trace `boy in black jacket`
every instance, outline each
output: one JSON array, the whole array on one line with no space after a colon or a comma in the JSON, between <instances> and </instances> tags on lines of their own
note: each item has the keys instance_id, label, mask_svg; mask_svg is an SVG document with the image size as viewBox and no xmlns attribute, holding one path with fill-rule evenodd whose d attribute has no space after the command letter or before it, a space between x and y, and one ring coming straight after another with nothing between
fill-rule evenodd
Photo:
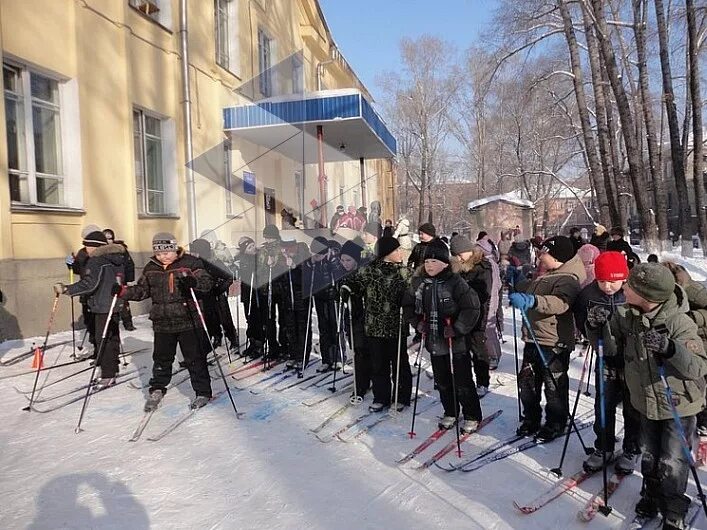
<instances>
[{"instance_id":1,"label":"boy in black jacket","mask_svg":"<svg viewBox=\"0 0 707 530\"><path fill-rule=\"evenodd\" d=\"M107 228L103 230L103 232L109 245L114 243L124 247L125 255L125 274L124 283L128 284L135 281L135 265L133 260L124 241L120 240L116 240L114 230ZM134 331L135 329L132 319L132 315L128 301L121 301L120 314L120 318L126 331Z\"/></svg>"},{"instance_id":2,"label":"boy in black jacket","mask_svg":"<svg viewBox=\"0 0 707 530\"><path fill-rule=\"evenodd\" d=\"M102 389L113 385L118 372L120 347L120 340L118 324L118 316L121 302L116 303L111 314L111 309L114 286L124 283L126 256L124 247L116 244L108 244L103 232L95 231L88 234L82 241L88 257L82 272L82 277L80 281L67 286L60 283L54 286L55 293L83 297L93 317L96 332L94 348L102 372L96 388ZM102 333L108 321L108 325L105 338L102 342ZM101 351L101 341L103 346Z\"/></svg>"},{"instance_id":3,"label":"boy in black jacket","mask_svg":"<svg viewBox=\"0 0 707 530\"><path fill-rule=\"evenodd\" d=\"M433 241L425 249L424 270L417 276L413 277L412 285L403 300L403 306L409 321L424 338L426 349L430 352L435 380L444 409L444 416L439 423L439 428L450 429L457 423L460 404L464 415L464 421L460 429L466 433L475 431L482 418L482 413L472 374L471 357L467 347L466 336L475 328L480 316L480 306L478 298L462 278L451 270L449 251L444 243ZM457 411L452 385L456 385ZM452 374L449 357L453 357L454 369Z\"/></svg>"},{"instance_id":4,"label":"boy in black jacket","mask_svg":"<svg viewBox=\"0 0 707 530\"><path fill-rule=\"evenodd\" d=\"M286 367L300 371L303 369L302 360L308 365L312 342L311 322L308 314L309 304L309 291L305 292L305 281L304 276L312 273L303 271L306 264L310 257L310 251L306 243L299 242L294 245L286 246L286 262L289 269L286 275L286 282L283 286L287 289L282 295L285 307L284 318L284 331L289 349Z\"/></svg>"},{"instance_id":5,"label":"boy in black jacket","mask_svg":"<svg viewBox=\"0 0 707 530\"><path fill-rule=\"evenodd\" d=\"M213 282L200 259L184 252L171 233L158 233L153 238L152 244L155 254L146 265L136 285L124 288L119 292L122 299L140 301L151 297L152 301L149 317L153 324L154 334L153 373L150 382L149 396L145 404L146 413L156 409L164 395L172 377L172 368L178 344L183 355L196 396L190 407L196 409L207 404L212 394L207 362L207 352L203 347L204 333L198 313L191 296L191 288L200 293L206 293L212 288Z\"/></svg>"}]
</instances>

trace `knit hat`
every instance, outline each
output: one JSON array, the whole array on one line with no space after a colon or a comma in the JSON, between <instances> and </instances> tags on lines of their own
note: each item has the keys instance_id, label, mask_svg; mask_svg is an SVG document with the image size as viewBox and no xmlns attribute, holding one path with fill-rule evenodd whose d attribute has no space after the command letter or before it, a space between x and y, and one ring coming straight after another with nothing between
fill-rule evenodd
<instances>
[{"instance_id":1,"label":"knit hat","mask_svg":"<svg viewBox=\"0 0 707 530\"><path fill-rule=\"evenodd\" d=\"M450 244L450 248L452 255L457 256L464 252L468 252L473 251L474 245L469 239L461 235L457 235L451 238Z\"/></svg>"},{"instance_id":2,"label":"knit hat","mask_svg":"<svg viewBox=\"0 0 707 530\"><path fill-rule=\"evenodd\" d=\"M197 239L189 244L191 254L195 254L201 258L208 259L212 256L212 252L210 243L204 239Z\"/></svg>"},{"instance_id":3,"label":"knit hat","mask_svg":"<svg viewBox=\"0 0 707 530\"><path fill-rule=\"evenodd\" d=\"M448 247L440 240L433 240L425 247L424 254L424 259L435 259L442 262L449 264L450 262L450 255Z\"/></svg>"},{"instance_id":4,"label":"knit hat","mask_svg":"<svg viewBox=\"0 0 707 530\"><path fill-rule=\"evenodd\" d=\"M369 222L365 224L364 228L364 232L365 232L375 237L379 237L381 232L380 231L380 224L375 222Z\"/></svg>"},{"instance_id":5,"label":"knit hat","mask_svg":"<svg viewBox=\"0 0 707 530\"><path fill-rule=\"evenodd\" d=\"M89 224L83 228L81 232L81 236L82 238L86 238L90 233L94 232L101 231L99 227L97 225L93 224Z\"/></svg>"},{"instance_id":6,"label":"knit hat","mask_svg":"<svg viewBox=\"0 0 707 530\"><path fill-rule=\"evenodd\" d=\"M558 261L562 263L566 263L574 257L576 252L574 246L569 238L565 236L555 236L544 241L542 245L542 250L547 252Z\"/></svg>"},{"instance_id":7,"label":"knit hat","mask_svg":"<svg viewBox=\"0 0 707 530\"><path fill-rule=\"evenodd\" d=\"M386 257L400 247L400 244L397 239L390 236L386 236L379 239L376 243L376 256L381 259Z\"/></svg>"},{"instance_id":8,"label":"knit hat","mask_svg":"<svg viewBox=\"0 0 707 530\"><path fill-rule=\"evenodd\" d=\"M172 251L176 252L178 249L176 237L173 234L165 232L161 232L154 235L152 241L152 247L154 252L167 252Z\"/></svg>"},{"instance_id":9,"label":"knit hat","mask_svg":"<svg viewBox=\"0 0 707 530\"><path fill-rule=\"evenodd\" d=\"M279 230L276 225L272 224L264 226L263 233L263 238L270 239L280 239L280 235Z\"/></svg>"},{"instance_id":10,"label":"knit hat","mask_svg":"<svg viewBox=\"0 0 707 530\"><path fill-rule=\"evenodd\" d=\"M663 303L669 299L675 288L675 280L670 270L662 265L653 263L640 263L633 267L628 277L628 286L641 297L650 302L659 303Z\"/></svg>"},{"instance_id":11,"label":"knit hat","mask_svg":"<svg viewBox=\"0 0 707 530\"><path fill-rule=\"evenodd\" d=\"M361 257L362 248L352 241L346 241L342 246L340 254L349 256L355 260L359 264Z\"/></svg>"},{"instance_id":12,"label":"knit hat","mask_svg":"<svg viewBox=\"0 0 707 530\"><path fill-rule=\"evenodd\" d=\"M242 236L238 241L238 247L243 248L252 243L253 244L255 243L253 239L247 236Z\"/></svg>"},{"instance_id":13,"label":"knit hat","mask_svg":"<svg viewBox=\"0 0 707 530\"><path fill-rule=\"evenodd\" d=\"M323 236L316 236L312 241L310 245L310 250L312 254L318 254L322 255L327 253L329 249L329 242L327 238Z\"/></svg>"},{"instance_id":14,"label":"knit hat","mask_svg":"<svg viewBox=\"0 0 707 530\"><path fill-rule=\"evenodd\" d=\"M600 254L595 260L594 265L595 278L599 281L606 281L610 282L615 281L625 280L629 277L629 272L625 256L622 253L614 251L608 251Z\"/></svg>"},{"instance_id":15,"label":"knit hat","mask_svg":"<svg viewBox=\"0 0 707 530\"><path fill-rule=\"evenodd\" d=\"M426 234L432 237L436 237L436 230L435 226L431 223L422 223L418 228L418 232L421 232Z\"/></svg>"},{"instance_id":16,"label":"knit hat","mask_svg":"<svg viewBox=\"0 0 707 530\"><path fill-rule=\"evenodd\" d=\"M107 245L107 240L104 234L100 231L92 231L85 236L82 243L84 247L97 247Z\"/></svg>"},{"instance_id":17,"label":"knit hat","mask_svg":"<svg viewBox=\"0 0 707 530\"><path fill-rule=\"evenodd\" d=\"M597 236L601 236L602 234L606 233L606 229L603 225L597 224L595 226L594 232Z\"/></svg>"}]
</instances>

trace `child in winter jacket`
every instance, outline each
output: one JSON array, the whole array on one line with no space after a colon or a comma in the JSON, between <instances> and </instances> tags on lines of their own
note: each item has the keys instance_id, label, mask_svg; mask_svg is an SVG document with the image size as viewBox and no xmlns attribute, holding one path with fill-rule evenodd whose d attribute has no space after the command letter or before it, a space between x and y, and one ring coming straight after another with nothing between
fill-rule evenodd
<instances>
[{"instance_id":1,"label":"child in winter jacket","mask_svg":"<svg viewBox=\"0 0 707 530\"><path fill-rule=\"evenodd\" d=\"M409 286L410 271L402 265L402 252L398 240L391 237L382 237L377 241L376 248L377 258L347 281L352 290L352 296L358 296L363 300L365 320L364 326L368 351L370 356L373 393L373 403L368 409L373 412L380 412L391 405L391 378L399 373L398 388L398 405L399 409L410 404L412 389L412 375L406 350L409 323L401 321L402 299ZM398 354L400 363L396 365Z\"/></svg>"},{"instance_id":2,"label":"child in winter jacket","mask_svg":"<svg viewBox=\"0 0 707 530\"><path fill-rule=\"evenodd\" d=\"M509 297L511 304L527 316L531 330L524 321L523 330L524 347L522 367L519 377L520 398L523 404L524 420L518 429L518 434L529 435L537 432L536 438L542 442L550 441L564 433L569 413L569 380L568 376L569 358L575 344L575 324L571 308L580 290L580 283L585 277L584 267L580 259L576 257L573 243L566 236L556 236L543 242L538 259L541 267L549 272L525 285L519 284ZM546 401L546 423L540 428L542 414L540 389L544 386Z\"/></svg>"},{"instance_id":3,"label":"child in winter jacket","mask_svg":"<svg viewBox=\"0 0 707 530\"><path fill-rule=\"evenodd\" d=\"M66 286L60 283L54 286L55 293L83 297L94 319L96 334L95 352L97 356L97 362L101 368L101 376L97 385L98 389L105 388L114 384L119 369L120 340L118 318L122 302L118 301L111 310L114 286L119 286L124 283L125 268L127 260L124 246L116 244L108 244L105 235L98 230L86 235L83 241L88 257L83 267L81 280L73 284ZM105 339L101 336L106 328Z\"/></svg>"},{"instance_id":4,"label":"child in winter jacket","mask_svg":"<svg viewBox=\"0 0 707 530\"><path fill-rule=\"evenodd\" d=\"M309 293L305 287L305 266L310 260L310 250L306 243L300 242L293 246L287 246L286 261L289 268L287 275L287 292L283 295L286 310L284 316L285 330L287 338L287 342L290 346L286 366L301 371L309 363L312 341L311 323L310 318Z\"/></svg>"},{"instance_id":5,"label":"child in winter jacket","mask_svg":"<svg viewBox=\"0 0 707 530\"><path fill-rule=\"evenodd\" d=\"M467 344L467 336L476 328L481 312L478 298L463 278L451 270L449 251L442 242L432 242L427 247L425 253L424 270L413 278L412 284L403 301L408 320L424 338L426 350L430 351L435 381L444 409L444 416L439 423L439 428L450 429L457 422L460 404L465 418L460 430L466 433L474 432L482 418L480 403L472 375L471 358Z\"/></svg>"},{"instance_id":6,"label":"child in winter jacket","mask_svg":"<svg viewBox=\"0 0 707 530\"><path fill-rule=\"evenodd\" d=\"M618 351L617 355L606 358L603 374L599 373L598 364L595 365L595 388L600 388L599 377L604 377L605 404L606 448L602 444L601 422L595 421L594 430L596 435L595 452L583 463L586 470L597 471L602 468L604 460L603 452L606 452L606 461L610 462L614 457L616 408L621 403L623 407L624 433L622 448L624 452L616 458L615 467L617 473L628 474L633 473L635 456L640 454L640 418L631 403L624 375L623 351ZM625 256L618 252L610 251L599 254L594 264L595 280L582 289L573 307L576 322L586 335L585 326L591 331L595 322L587 317L589 313L593 315L600 313L603 319L610 320L618 307L624 304L623 286L629 273ZM600 417L600 398L596 396L594 407L596 419ZM582 248L591 247L585 244ZM596 349L596 343L591 345Z\"/></svg>"},{"instance_id":7,"label":"child in winter jacket","mask_svg":"<svg viewBox=\"0 0 707 530\"><path fill-rule=\"evenodd\" d=\"M158 233L153 237L152 244L154 255L146 265L136 285L125 288L119 293L122 299L140 301L151 297L152 303L149 317L153 324L154 336L153 369L148 398L145 405L145 412L155 410L166 392L172 376L172 368L178 344L183 355L196 396L191 405L192 408L200 408L207 404L212 394L207 362L207 352L204 348L204 331L190 292L208 293L211 289L213 282L200 259L187 253L178 245L175 237L168 233Z\"/></svg>"},{"instance_id":8,"label":"child in winter jacket","mask_svg":"<svg viewBox=\"0 0 707 530\"><path fill-rule=\"evenodd\" d=\"M684 529L684 517L690 505L690 498L685 495L689 473L689 465L683 453L683 431L687 440L692 440L695 434L696 416L704 407L705 377L707 373L707 356L694 321L687 315L688 303L683 290L677 286L670 271L658 263L637 264L631 271L624 289L627 304L616 311L609 322L600 307L592 308L588 316L596 329L593 339L604 338L604 355L611 356L623 352L625 363L625 377L632 403L640 414L641 429L643 489L635 510L640 516L655 517L659 511L663 514L663 529ZM674 418L674 413L678 415L679 427ZM670 391L663 385L666 380Z\"/></svg>"}]
</instances>

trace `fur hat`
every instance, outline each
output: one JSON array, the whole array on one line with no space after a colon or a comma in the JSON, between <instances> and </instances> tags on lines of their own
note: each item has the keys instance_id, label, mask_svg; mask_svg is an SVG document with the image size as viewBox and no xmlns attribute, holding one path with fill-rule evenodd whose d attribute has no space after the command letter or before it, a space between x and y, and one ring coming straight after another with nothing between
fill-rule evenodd
<instances>
[{"instance_id":1,"label":"fur hat","mask_svg":"<svg viewBox=\"0 0 707 530\"><path fill-rule=\"evenodd\" d=\"M425 247L424 254L424 259L435 259L443 262L449 264L450 262L450 257L449 248L440 240L433 240Z\"/></svg>"}]
</instances>

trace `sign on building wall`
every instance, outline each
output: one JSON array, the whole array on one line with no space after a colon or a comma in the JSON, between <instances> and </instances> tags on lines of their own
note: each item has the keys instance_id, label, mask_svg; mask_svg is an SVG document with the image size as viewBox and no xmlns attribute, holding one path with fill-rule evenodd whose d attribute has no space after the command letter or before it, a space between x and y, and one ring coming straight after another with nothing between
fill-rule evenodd
<instances>
[{"instance_id":1,"label":"sign on building wall","mask_svg":"<svg viewBox=\"0 0 707 530\"><path fill-rule=\"evenodd\" d=\"M254 173L245 171L243 173L243 188L244 194L251 195L256 195L256 178Z\"/></svg>"}]
</instances>

